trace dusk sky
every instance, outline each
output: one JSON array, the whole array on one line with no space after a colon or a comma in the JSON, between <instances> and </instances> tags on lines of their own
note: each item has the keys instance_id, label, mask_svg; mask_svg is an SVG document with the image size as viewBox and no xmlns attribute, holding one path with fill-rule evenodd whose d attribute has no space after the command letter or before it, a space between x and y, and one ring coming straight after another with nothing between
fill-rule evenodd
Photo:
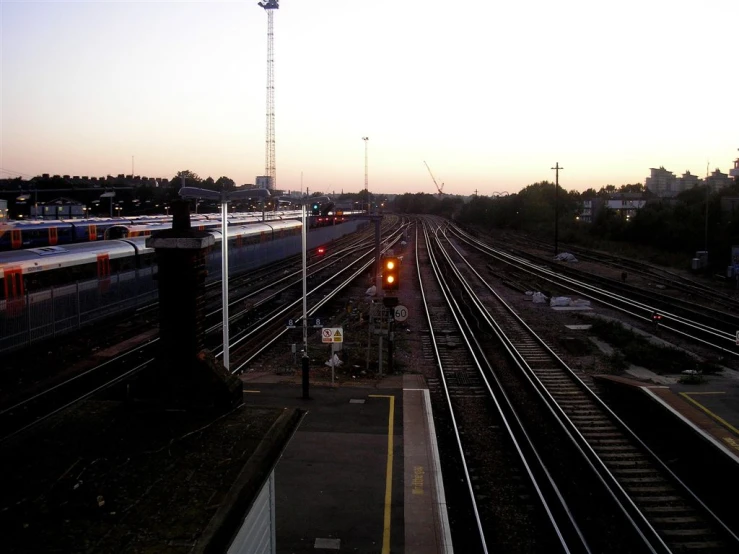
<instances>
[{"instance_id":1,"label":"dusk sky","mask_svg":"<svg viewBox=\"0 0 739 554\"><path fill-rule=\"evenodd\" d=\"M738 0L624 0L615 4L582 0L533 0L516 2L416 0L346 0L331 2L282 0L274 18L277 188L300 190L301 178L311 192L355 192L364 188L365 135L368 139L370 192L436 192L424 160L450 195L513 193L534 182L554 179L554 163L564 167L559 182L567 190L642 182L653 166L705 176L707 163L727 173L739 152L739 68L737 64L739 8ZM99 176L131 172L133 156L136 175L168 178L186 168L203 177L231 176L238 184L250 183L265 170L267 16L255 1L0 1L1 32L0 177L31 177L42 173Z\"/></svg>"}]
</instances>

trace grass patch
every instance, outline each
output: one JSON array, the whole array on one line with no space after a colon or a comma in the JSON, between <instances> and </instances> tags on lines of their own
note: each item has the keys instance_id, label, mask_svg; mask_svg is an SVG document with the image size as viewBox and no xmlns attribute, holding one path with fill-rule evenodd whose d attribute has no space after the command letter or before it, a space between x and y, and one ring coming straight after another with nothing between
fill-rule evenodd
<instances>
[{"instance_id":1,"label":"grass patch","mask_svg":"<svg viewBox=\"0 0 739 554\"><path fill-rule=\"evenodd\" d=\"M604 321L596 319L592 321L591 332L619 351L611 357L609 365L615 369L624 369L628 364L644 367L659 374L670 373L680 373L685 370L696 370L704 374L712 374L720 372L720 367L714 362L697 360L688 354L678 349L652 344L646 338L631 331L616 322Z\"/></svg>"}]
</instances>

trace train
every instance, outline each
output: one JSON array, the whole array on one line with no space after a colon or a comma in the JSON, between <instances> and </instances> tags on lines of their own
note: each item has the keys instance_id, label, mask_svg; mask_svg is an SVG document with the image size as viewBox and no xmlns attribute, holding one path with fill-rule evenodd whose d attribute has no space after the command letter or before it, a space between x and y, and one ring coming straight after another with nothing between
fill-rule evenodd
<instances>
[{"instance_id":1,"label":"train","mask_svg":"<svg viewBox=\"0 0 739 554\"><path fill-rule=\"evenodd\" d=\"M133 233L129 236L108 240L29 248L0 253L0 279L3 283L0 287L0 300L18 300L37 291L90 279L104 280L114 274L131 270L146 270L155 264L154 250L146 245L146 239L151 233ZM230 225L228 229L229 257L237 261L241 253L252 245L266 243L290 236L301 235L302 223L294 218L267 222L255 222ZM218 246L221 242L220 221L217 228L208 230ZM151 227L169 228L155 225ZM196 230L199 225L192 225ZM220 246L216 250L220 254Z\"/></svg>"},{"instance_id":2,"label":"train","mask_svg":"<svg viewBox=\"0 0 739 554\"><path fill-rule=\"evenodd\" d=\"M42 221L17 221L0 223L0 252L5 251L63 245L82 242L91 242L131 236L144 236L158 230L171 227L171 216L160 215L122 218L95 218L74 220ZM300 211L285 211L258 213L249 212L229 214L229 225L238 225L265 220L273 220L294 219L300 217ZM193 214L191 218L193 227L202 230L217 228L221 225L220 214Z\"/></svg>"},{"instance_id":3,"label":"train","mask_svg":"<svg viewBox=\"0 0 739 554\"><path fill-rule=\"evenodd\" d=\"M0 353L22 348L49 337L61 335L129 310L137 309L157 300L158 292L156 253L146 245L147 236L130 236L125 238L0 252ZM302 252L302 223L298 218L228 226L229 273L234 276ZM348 219L339 225L338 217L332 226L309 222L307 248L313 251L344 235L355 232L369 223L360 219ZM221 251L222 237L220 229L208 230L216 243L206 251L206 283L221 279Z\"/></svg>"}]
</instances>

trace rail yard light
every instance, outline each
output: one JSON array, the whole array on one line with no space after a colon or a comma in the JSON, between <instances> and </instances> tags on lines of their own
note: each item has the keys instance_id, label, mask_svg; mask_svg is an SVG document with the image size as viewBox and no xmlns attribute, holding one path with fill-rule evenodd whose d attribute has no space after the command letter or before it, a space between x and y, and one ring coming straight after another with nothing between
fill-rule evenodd
<instances>
[{"instance_id":1,"label":"rail yard light","mask_svg":"<svg viewBox=\"0 0 739 554\"><path fill-rule=\"evenodd\" d=\"M219 200L221 204L221 227L222 239L221 243L222 263L223 344L223 365L229 371L229 317L228 294L228 236L227 229L228 203L234 200L253 198L263 198L271 196L268 189L256 189L240 190L229 192L225 190L221 192L193 187L182 187L179 192L180 197L188 199L197 199Z\"/></svg>"},{"instance_id":2,"label":"rail yard light","mask_svg":"<svg viewBox=\"0 0 739 554\"><path fill-rule=\"evenodd\" d=\"M303 291L303 300L302 304L303 312L302 322L303 336L303 354L301 362L303 398L309 398L309 363L307 335L307 232L307 212L308 204L312 202L311 207L318 205L322 202L330 202L330 197L326 197L302 198L300 203L301 207L302 231L302 269Z\"/></svg>"}]
</instances>

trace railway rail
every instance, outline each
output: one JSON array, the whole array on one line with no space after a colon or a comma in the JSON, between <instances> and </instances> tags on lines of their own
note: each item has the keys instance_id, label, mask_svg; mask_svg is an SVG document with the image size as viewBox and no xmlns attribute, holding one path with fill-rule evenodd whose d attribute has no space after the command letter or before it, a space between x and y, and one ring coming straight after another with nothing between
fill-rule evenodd
<instances>
[{"instance_id":1,"label":"railway rail","mask_svg":"<svg viewBox=\"0 0 739 554\"><path fill-rule=\"evenodd\" d=\"M650 325L655 312L662 316L658 328L676 334L716 351L718 355L739 358L739 347L736 343L736 333L739 328L739 319L736 315L672 298L661 298L653 292L647 294L627 285L581 272L574 278L574 269L561 266L552 267L551 261L545 265L532 262L525 258L494 247L455 227L451 227L450 232L460 241L489 257L491 261L503 264L525 274L550 289L565 291L599 303Z\"/></svg>"},{"instance_id":2,"label":"railway rail","mask_svg":"<svg viewBox=\"0 0 739 554\"><path fill-rule=\"evenodd\" d=\"M532 411L535 405L546 413L546 426L562 440L541 448L549 466L561 468L552 472L559 483L576 481L594 493L596 485L610 501L585 508L580 503L587 501L569 486L561 485L566 497L571 499L578 526L583 532L585 548L599 552L645 551L650 552L669 552L693 549L709 552L732 552L739 548L739 540L732 530L643 443L591 390L515 313L470 265L461 247L457 246L458 236L448 230L439 230L435 247L447 261L439 273L455 277L449 288L466 317L467 334L489 334L502 344L509 362L507 370L497 366L495 371L508 394L517 400L518 412ZM562 471L559 456L565 455L574 468L572 452L579 452L579 465L587 469L574 475ZM624 535L602 542L602 537L614 526L604 521L596 522L607 513L618 521ZM496 353L488 341L483 340L483 350L490 359L496 359ZM545 436L529 427L538 444L547 445ZM541 422L545 416L520 415L523 420ZM633 542L628 546L615 544L628 536ZM537 427L543 427L542 423L533 423Z\"/></svg>"},{"instance_id":3,"label":"railway rail","mask_svg":"<svg viewBox=\"0 0 739 554\"><path fill-rule=\"evenodd\" d=\"M231 336L232 361L231 369L234 374L242 371L246 364L283 334L288 317L299 320L301 316L298 304L302 299L302 278L299 271L286 272L286 266L281 266L275 271L262 273L258 279L251 273L232 283L239 294L230 296L230 305L241 309L230 312L229 325L238 331ZM0 437L4 440L44 420L63 409L122 382L129 380L157 363L158 336L154 335L127 350L124 344L118 347L123 351L109 359L19 400L11 402L0 411ZM363 276L374 261L374 252L369 244L370 237L366 233L364 238L356 237L343 240L344 246L334 245L334 252L328 256L317 257L308 280L320 281L309 292L309 298L321 297L310 306L308 315L312 315L355 279ZM206 329L206 345L218 358L224 354L220 331L222 327L220 300L214 297L209 303L213 306L207 313L206 320L211 322ZM389 246L399 239L401 232L398 226L393 232L388 226L386 241ZM301 299L287 301L288 296Z\"/></svg>"},{"instance_id":4,"label":"railway rail","mask_svg":"<svg viewBox=\"0 0 739 554\"><path fill-rule=\"evenodd\" d=\"M596 251L572 245L561 245L560 250L572 253L581 261L591 261L603 267L611 267L614 271L613 279L626 282L638 276L657 286L678 291L691 296L695 299L713 305L721 311L732 313L739 310L739 297L736 293L718 290L714 283L708 284L695 279L689 278L676 272L641 261L600 251ZM552 245L532 238L506 233L504 237L504 242L509 245L518 247L508 249L517 255L542 264L552 264L552 256L531 253L532 246L536 251L550 251Z\"/></svg>"}]
</instances>

